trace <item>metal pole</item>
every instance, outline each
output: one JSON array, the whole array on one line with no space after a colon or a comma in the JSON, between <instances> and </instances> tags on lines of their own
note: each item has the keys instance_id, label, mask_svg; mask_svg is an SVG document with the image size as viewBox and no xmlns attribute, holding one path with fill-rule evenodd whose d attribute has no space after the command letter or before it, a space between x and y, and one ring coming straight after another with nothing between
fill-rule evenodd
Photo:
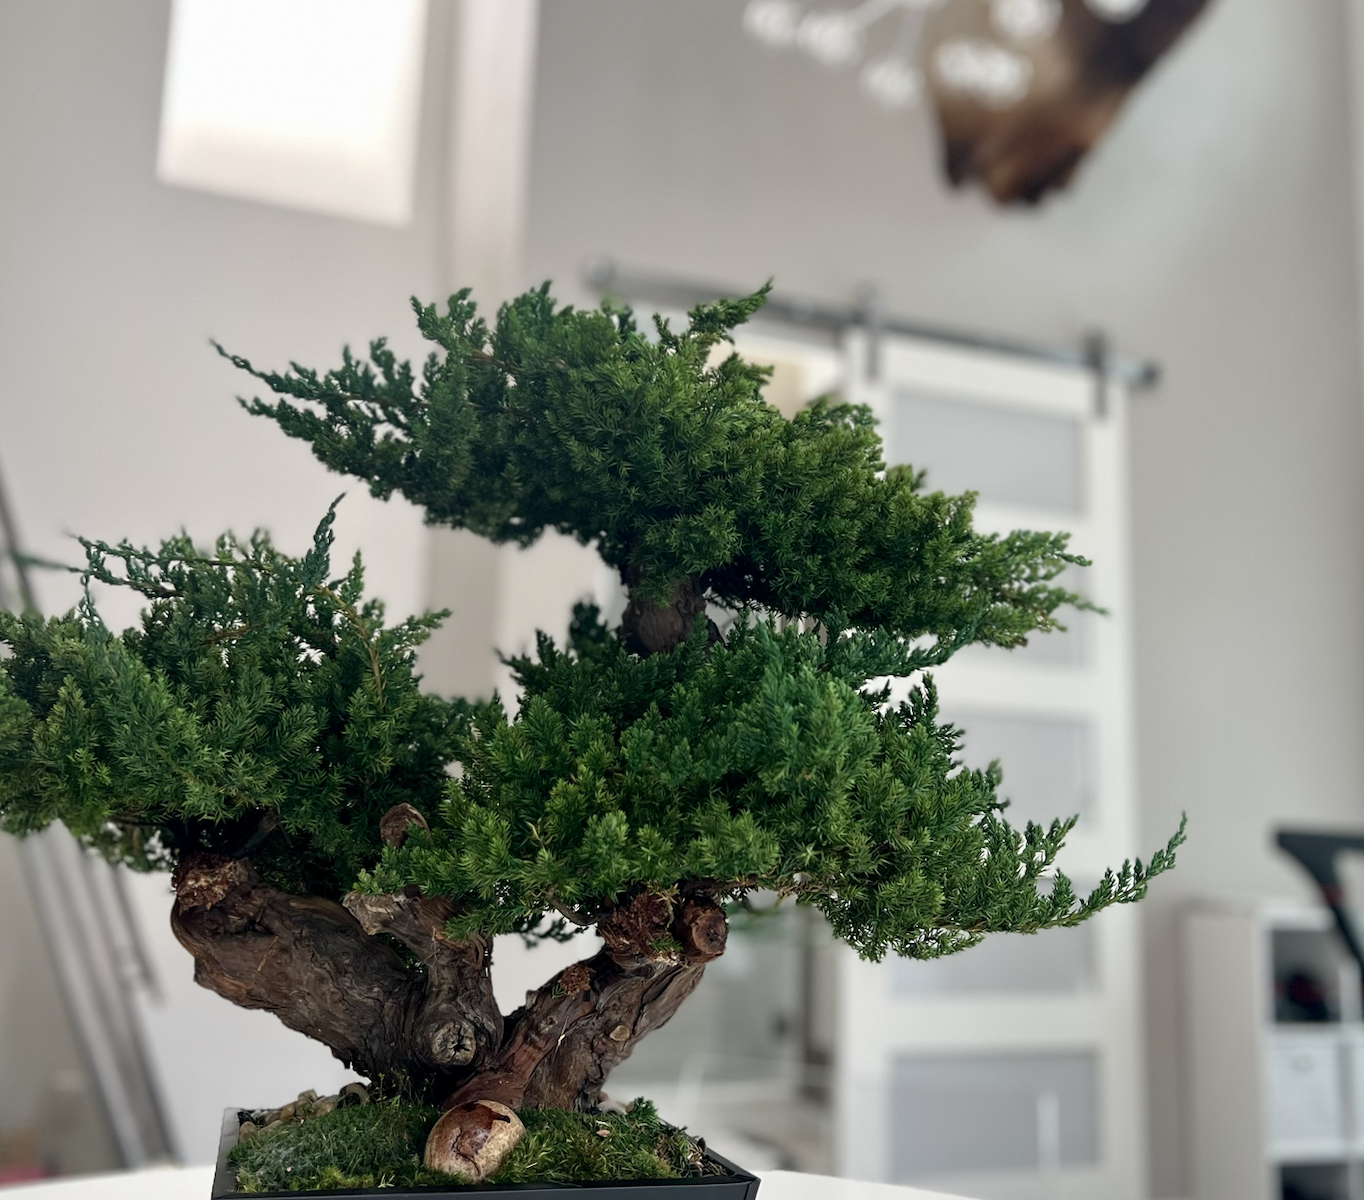
<instances>
[{"instance_id":1,"label":"metal pole","mask_svg":"<svg viewBox=\"0 0 1364 1200\"><path fill-rule=\"evenodd\" d=\"M1059 347L986 335L890 316L876 313L876 331L1050 364L1093 370L1093 346ZM687 309L726 296L744 295L745 290L696 283L622 269L607 257L597 257L588 263L584 273L586 282L603 295ZM838 335L852 326L866 326L869 319L865 304L849 306L823 304L773 293L758 317ZM1108 353L1103 362L1107 377L1137 391L1154 387L1160 380L1160 368L1155 362Z\"/></svg>"},{"instance_id":2,"label":"metal pole","mask_svg":"<svg viewBox=\"0 0 1364 1200\"><path fill-rule=\"evenodd\" d=\"M86 1066L95 1084L122 1161L130 1169L175 1158L172 1142L143 1043L130 986L138 978L155 991L136 922L128 907L115 869L89 852L62 826L55 823L43 832L20 839L19 846L27 882ZM36 601L3 479L0 475L0 530L3 558L13 569L19 601L26 611L37 611ZM4 579L0 575L0 604L8 604Z\"/></svg>"}]
</instances>

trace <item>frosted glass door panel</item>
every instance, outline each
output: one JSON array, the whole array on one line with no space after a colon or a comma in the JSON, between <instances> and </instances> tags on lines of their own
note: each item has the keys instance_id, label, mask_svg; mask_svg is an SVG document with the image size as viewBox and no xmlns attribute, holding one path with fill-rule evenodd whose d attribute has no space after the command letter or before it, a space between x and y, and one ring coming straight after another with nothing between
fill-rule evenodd
<instances>
[{"instance_id":1,"label":"frosted glass door panel","mask_svg":"<svg viewBox=\"0 0 1364 1200\"><path fill-rule=\"evenodd\" d=\"M1081 815L1063 864L1078 886L1139 851L1131 765L1127 504L1127 397L1122 388L1087 372L887 335L879 342L851 333L848 375L880 421L886 463L923 469L928 489L978 495L977 529L1002 534L1017 528L1066 531L1094 569L1070 568L1054 581L1066 591L1094 598L1110 615L1060 611L1066 631L1032 636L1022 648L968 647L935 673L942 717L964 733L958 757L972 770L1001 762L1004 817L1014 826ZM1139 924L1125 911L1075 930L988 936L975 949L929 962L849 963L840 982L835 1076L837 1161L843 1174L1002 1200L1139 1200L1148 1194L1142 1133ZM864 379L864 363L875 360L879 373Z\"/></svg>"},{"instance_id":2,"label":"frosted glass door panel","mask_svg":"<svg viewBox=\"0 0 1364 1200\"><path fill-rule=\"evenodd\" d=\"M1056 928L1031 935L1011 934L989 934L979 946L961 953L927 961L896 958L889 961L894 993L904 996L995 993L1073 993L1090 990L1094 979L1093 926L1083 925L1072 929Z\"/></svg>"},{"instance_id":3,"label":"frosted glass door panel","mask_svg":"<svg viewBox=\"0 0 1364 1200\"><path fill-rule=\"evenodd\" d=\"M1354 1040L1348 1049L1348 1082L1350 1098L1348 1108L1351 1115L1352 1135L1356 1140L1364 1140L1364 1041Z\"/></svg>"},{"instance_id":4,"label":"frosted glass door panel","mask_svg":"<svg viewBox=\"0 0 1364 1200\"><path fill-rule=\"evenodd\" d=\"M973 644L958 652L951 661L996 665L1002 662L1018 662L1028 666L1067 667L1083 666L1086 661L1086 634L1090 614L1062 611L1057 618L1067 627L1046 633L1029 634L1027 645L1010 649Z\"/></svg>"},{"instance_id":5,"label":"frosted glass door panel","mask_svg":"<svg viewBox=\"0 0 1364 1200\"><path fill-rule=\"evenodd\" d=\"M927 487L952 493L975 490L983 502L1078 514L1083 506L1083 430L1079 421L1068 417L986 403L968 402L897 390L888 397L883 432L887 462L928 468Z\"/></svg>"},{"instance_id":6,"label":"frosted glass door panel","mask_svg":"<svg viewBox=\"0 0 1364 1200\"><path fill-rule=\"evenodd\" d=\"M1271 1141L1280 1145L1340 1138L1344 1132L1341 1068L1341 1048L1334 1038L1279 1036L1271 1044L1268 1062L1269 1125Z\"/></svg>"},{"instance_id":7,"label":"frosted glass door panel","mask_svg":"<svg viewBox=\"0 0 1364 1200\"><path fill-rule=\"evenodd\" d=\"M907 1181L933 1175L1019 1170L1044 1166L1093 1164L1098 1158L1098 1093L1095 1055L1087 1052L928 1057L902 1056L893 1063L890 1137L894 1180Z\"/></svg>"},{"instance_id":8,"label":"frosted glass door panel","mask_svg":"<svg viewBox=\"0 0 1364 1200\"><path fill-rule=\"evenodd\" d=\"M1012 825L1020 825L1027 820L1049 822L1057 817L1084 813L1092 806L1093 766L1089 723L1082 718L1029 716L944 707L942 716L965 731L963 759L968 767L982 769L998 758L1005 772L999 795L1012 801L1006 815Z\"/></svg>"}]
</instances>

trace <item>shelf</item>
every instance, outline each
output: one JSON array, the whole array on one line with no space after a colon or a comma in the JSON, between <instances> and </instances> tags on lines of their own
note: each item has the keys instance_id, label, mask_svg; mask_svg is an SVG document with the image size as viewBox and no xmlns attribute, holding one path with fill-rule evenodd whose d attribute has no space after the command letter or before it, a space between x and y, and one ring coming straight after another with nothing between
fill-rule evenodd
<instances>
[{"instance_id":1,"label":"shelf","mask_svg":"<svg viewBox=\"0 0 1364 1200\"><path fill-rule=\"evenodd\" d=\"M1191 1060L1191 1109L1197 1193L1204 1200L1364 1200L1364 1021L1361 1016L1359 972L1338 941L1328 913L1314 907L1224 905L1202 907L1185 915L1184 938Z\"/></svg>"}]
</instances>

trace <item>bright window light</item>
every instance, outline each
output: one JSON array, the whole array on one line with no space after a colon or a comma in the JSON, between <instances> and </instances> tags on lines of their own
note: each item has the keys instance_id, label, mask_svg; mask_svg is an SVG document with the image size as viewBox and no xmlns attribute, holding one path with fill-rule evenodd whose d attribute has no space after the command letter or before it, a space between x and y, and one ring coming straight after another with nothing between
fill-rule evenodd
<instances>
[{"instance_id":1,"label":"bright window light","mask_svg":"<svg viewBox=\"0 0 1364 1200\"><path fill-rule=\"evenodd\" d=\"M163 182L324 213L399 226L411 220L427 0L173 0L156 174Z\"/></svg>"}]
</instances>

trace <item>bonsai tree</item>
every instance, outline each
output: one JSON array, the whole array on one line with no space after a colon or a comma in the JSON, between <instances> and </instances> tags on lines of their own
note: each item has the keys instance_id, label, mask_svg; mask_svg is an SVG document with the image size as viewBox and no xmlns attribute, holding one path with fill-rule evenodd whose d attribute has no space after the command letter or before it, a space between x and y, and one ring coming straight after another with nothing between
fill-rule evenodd
<instances>
[{"instance_id":1,"label":"bonsai tree","mask_svg":"<svg viewBox=\"0 0 1364 1200\"><path fill-rule=\"evenodd\" d=\"M658 320L647 337L626 310L558 308L544 287L504 305L490 329L463 292L444 311L417 305L418 327L436 349L419 372L379 342L324 375L298 366L280 375L232 358L275 395L246 405L382 498L399 491L436 522L525 546L550 527L592 546L619 573L630 598L618 629L581 604L562 645L542 633L535 655L509 660L522 693L518 709L422 693L414 653L444 613L387 623L381 605L364 597L361 561L335 575L329 561L333 510L301 559L285 555L262 533L201 548L182 535L154 549L86 540L85 580L132 588L148 600L139 626L115 635L88 598L65 617L0 614L0 808L5 828L22 835L58 820L117 863L173 871L173 931L194 958L196 981L240 1005L268 1010L383 1086L450 1107L482 1099L525 1108L592 1109L612 1068L673 1014L726 944L727 906L760 888L814 907L860 955L926 958L967 949L990 933L1074 925L1112 904L1134 901L1171 864L1179 834L1148 862L1126 863L1080 899L1062 873L1041 889L1074 818L1015 830L1004 818L1000 771L962 768L959 731L939 720L929 669L972 642L1012 648L1054 627L1059 607L1079 602L1053 582L1074 557L1061 534L982 535L971 528L973 498L924 491L922 474L886 465L867 409L821 400L789 421L762 400L765 370L712 351L764 296L697 307L683 333ZM498 1011L489 976L495 934L561 938L594 927L604 948L557 974L509 1015ZM921 676L905 703L889 702L888 677Z\"/></svg>"}]
</instances>

